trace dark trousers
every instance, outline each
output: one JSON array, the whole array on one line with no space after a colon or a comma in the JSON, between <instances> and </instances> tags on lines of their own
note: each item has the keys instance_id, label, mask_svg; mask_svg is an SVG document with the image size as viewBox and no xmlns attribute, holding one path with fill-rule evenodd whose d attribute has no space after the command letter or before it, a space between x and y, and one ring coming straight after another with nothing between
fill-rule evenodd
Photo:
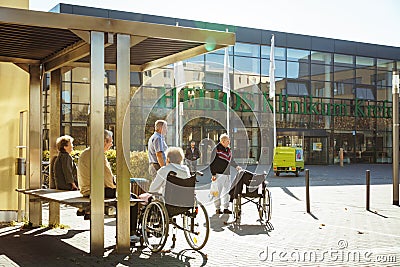
<instances>
[{"instance_id":1,"label":"dark trousers","mask_svg":"<svg viewBox=\"0 0 400 267\"><path fill-rule=\"evenodd\" d=\"M137 229L137 224L138 208L138 204L137 204L133 206L130 206L130 230L131 234L135 234L135 233ZM116 198L116 189L114 188L105 188L104 194L105 198Z\"/></svg>"}]
</instances>

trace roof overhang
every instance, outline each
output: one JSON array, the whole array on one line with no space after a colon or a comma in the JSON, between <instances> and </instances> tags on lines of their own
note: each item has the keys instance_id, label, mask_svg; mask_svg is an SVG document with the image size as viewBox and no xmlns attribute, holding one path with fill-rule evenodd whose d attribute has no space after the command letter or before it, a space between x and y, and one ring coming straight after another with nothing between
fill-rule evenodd
<instances>
[{"instance_id":1,"label":"roof overhang","mask_svg":"<svg viewBox=\"0 0 400 267\"><path fill-rule=\"evenodd\" d=\"M105 44L105 66L110 69L116 67L116 42L115 34L126 34L131 36L131 70L140 72L164 66L175 62L220 49L235 44L235 34L227 32L148 23L78 15L44 12L0 7L0 61L18 64L41 64L46 72L65 66L90 66L90 32L94 31L106 33Z\"/></svg>"}]
</instances>

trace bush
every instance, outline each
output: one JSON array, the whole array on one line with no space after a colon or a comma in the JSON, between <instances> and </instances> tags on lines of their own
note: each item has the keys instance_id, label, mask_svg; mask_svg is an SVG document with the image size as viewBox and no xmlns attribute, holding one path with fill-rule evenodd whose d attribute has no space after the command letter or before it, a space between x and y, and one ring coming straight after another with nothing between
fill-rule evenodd
<instances>
[{"instance_id":1,"label":"bush","mask_svg":"<svg viewBox=\"0 0 400 267\"><path fill-rule=\"evenodd\" d=\"M148 165L149 167L148 158L148 152L146 151L134 151L130 152L130 168L131 176L137 178L145 178L151 181L152 179L148 172Z\"/></svg>"}]
</instances>

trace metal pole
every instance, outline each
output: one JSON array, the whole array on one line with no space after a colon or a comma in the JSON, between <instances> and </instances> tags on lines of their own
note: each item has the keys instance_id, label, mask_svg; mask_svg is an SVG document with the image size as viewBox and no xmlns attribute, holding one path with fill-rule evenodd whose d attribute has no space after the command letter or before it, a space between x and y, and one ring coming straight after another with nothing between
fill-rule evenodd
<instances>
[{"instance_id":1,"label":"metal pole","mask_svg":"<svg viewBox=\"0 0 400 267\"><path fill-rule=\"evenodd\" d=\"M399 75L397 71L393 71L392 88L393 99L392 100L393 106L392 104L393 110L393 164L392 162L393 168L393 205L399 205L399 176L398 178L399 173L398 169L399 163L399 113L398 105L399 99Z\"/></svg>"},{"instance_id":2,"label":"metal pole","mask_svg":"<svg viewBox=\"0 0 400 267\"><path fill-rule=\"evenodd\" d=\"M305 171L306 176L305 174L306 193L306 207L307 213L310 213L310 202L309 185L309 171L307 168Z\"/></svg>"},{"instance_id":3,"label":"metal pole","mask_svg":"<svg viewBox=\"0 0 400 267\"><path fill-rule=\"evenodd\" d=\"M19 143L17 149L18 147L18 156L19 158L23 158L23 148L26 148L26 146L23 146L24 138L24 125L23 127L24 121L24 113L27 111L22 111L20 112L19 129ZM20 222L22 221L22 194L18 192L18 208L17 221ZM22 174L19 174L18 177L18 188L21 189L22 189L22 178L23 180Z\"/></svg>"},{"instance_id":4,"label":"metal pole","mask_svg":"<svg viewBox=\"0 0 400 267\"><path fill-rule=\"evenodd\" d=\"M370 170L366 170L366 210L370 211Z\"/></svg>"},{"instance_id":5,"label":"metal pole","mask_svg":"<svg viewBox=\"0 0 400 267\"><path fill-rule=\"evenodd\" d=\"M340 166L343 167L344 155L344 153L343 148L340 148L339 157L340 162Z\"/></svg>"}]
</instances>

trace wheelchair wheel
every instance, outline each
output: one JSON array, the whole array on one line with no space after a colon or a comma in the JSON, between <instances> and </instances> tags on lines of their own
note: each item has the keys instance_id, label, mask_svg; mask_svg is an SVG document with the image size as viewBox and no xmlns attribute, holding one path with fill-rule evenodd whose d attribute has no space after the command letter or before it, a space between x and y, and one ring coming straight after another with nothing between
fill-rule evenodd
<instances>
[{"instance_id":1,"label":"wheelchair wheel","mask_svg":"<svg viewBox=\"0 0 400 267\"><path fill-rule=\"evenodd\" d=\"M271 218L272 206L272 202L271 194L267 188L265 188L265 190L264 197L261 197L259 198L258 209L260 219L262 222L265 218L265 222L268 222Z\"/></svg>"},{"instance_id":2,"label":"wheelchair wheel","mask_svg":"<svg viewBox=\"0 0 400 267\"><path fill-rule=\"evenodd\" d=\"M233 210L234 218L235 223L240 225L241 221L241 196L240 194L236 197L238 198L233 199Z\"/></svg>"},{"instance_id":3,"label":"wheelchair wheel","mask_svg":"<svg viewBox=\"0 0 400 267\"><path fill-rule=\"evenodd\" d=\"M149 247L152 252L158 252L163 249L167 239L169 230L169 218L168 213L163 203L159 201L152 201L146 208L143 215L142 222L142 232L143 240L146 246Z\"/></svg>"},{"instance_id":4,"label":"wheelchair wheel","mask_svg":"<svg viewBox=\"0 0 400 267\"><path fill-rule=\"evenodd\" d=\"M184 234L187 241L190 247L195 250L199 250L204 247L208 240L210 228L209 218L206 210L204 206L199 202L197 202L196 208L190 211L190 213L183 215L183 222Z\"/></svg>"}]
</instances>

